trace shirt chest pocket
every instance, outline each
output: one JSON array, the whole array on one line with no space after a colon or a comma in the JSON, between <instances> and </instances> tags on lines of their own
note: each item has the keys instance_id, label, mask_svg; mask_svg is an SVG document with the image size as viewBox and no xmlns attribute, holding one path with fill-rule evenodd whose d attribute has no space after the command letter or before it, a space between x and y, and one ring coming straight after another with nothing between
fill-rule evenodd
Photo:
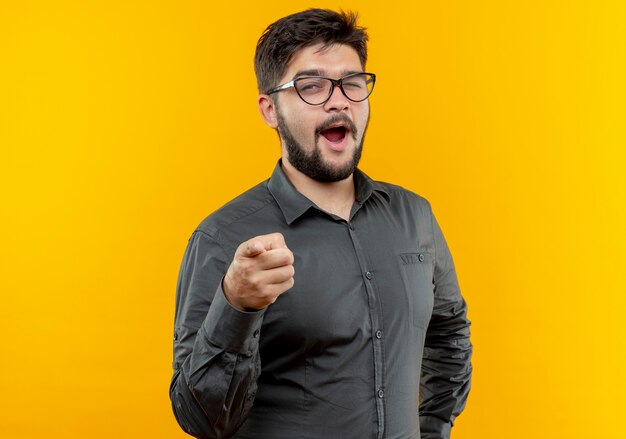
<instances>
[{"instance_id":1,"label":"shirt chest pocket","mask_svg":"<svg viewBox=\"0 0 626 439\"><path fill-rule=\"evenodd\" d=\"M399 261L402 279L405 289L408 305L408 309L414 325L426 330L428 327L432 312L434 300L434 256L432 252L424 251L425 252L405 253L399 255Z\"/></svg>"}]
</instances>

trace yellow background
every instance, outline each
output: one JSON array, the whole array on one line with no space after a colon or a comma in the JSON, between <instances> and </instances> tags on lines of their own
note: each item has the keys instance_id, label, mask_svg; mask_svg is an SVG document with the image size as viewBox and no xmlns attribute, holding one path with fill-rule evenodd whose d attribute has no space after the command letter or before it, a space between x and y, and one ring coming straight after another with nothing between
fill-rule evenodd
<instances>
[{"instance_id":1,"label":"yellow background","mask_svg":"<svg viewBox=\"0 0 626 439\"><path fill-rule=\"evenodd\" d=\"M423 1L399 3L375 1L316 2L291 0L278 2L128 1L3 1L0 7L0 77L1 291L0 437L9 438L184 438L170 411L168 396L175 285L186 241L197 224L213 210L252 185L268 177L280 152L275 133L264 125L258 113L252 62L255 44L265 26L281 16L312 6L357 9L371 36L369 69L378 75L362 169L375 178L400 184L430 199L450 245L473 323L475 379L467 408L452 431L455 438L581 438L626 437L625 295L626 213L626 3L622 1Z\"/></svg>"}]
</instances>

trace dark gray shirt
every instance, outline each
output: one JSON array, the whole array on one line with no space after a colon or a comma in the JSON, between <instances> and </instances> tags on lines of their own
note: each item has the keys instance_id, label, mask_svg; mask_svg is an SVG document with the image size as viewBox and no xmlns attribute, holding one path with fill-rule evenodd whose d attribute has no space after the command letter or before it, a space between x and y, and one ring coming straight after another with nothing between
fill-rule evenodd
<instances>
[{"instance_id":1,"label":"dark gray shirt","mask_svg":"<svg viewBox=\"0 0 626 439\"><path fill-rule=\"evenodd\" d=\"M191 236L182 262L177 289L174 343L174 374L169 392L175 415L183 430L199 438L356 438L448 438L454 418L463 410L470 387L472 350L465 302L460 293L452 258L427 200L398 186L375 182L358 170L354 174L356 200L348 221L321 210L294 188L284 174L279 162L271 178L251 189L206 218ZM258 312L239 312L227 302L220 284L239 244L255 236L277 232L282 233L295 258L295 285L273 304Z\"/></svg>"}]
</instances>

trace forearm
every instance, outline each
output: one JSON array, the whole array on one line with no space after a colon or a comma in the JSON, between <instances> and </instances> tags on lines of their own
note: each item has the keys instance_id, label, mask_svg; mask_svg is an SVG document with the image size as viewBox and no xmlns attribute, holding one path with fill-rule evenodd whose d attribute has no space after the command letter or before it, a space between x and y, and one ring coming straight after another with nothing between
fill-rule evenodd
<instances>
[{"instance_id":1,"label":"forearm","mask_svg":"<svg viewBox=\"0 0 626 439\"><path fill-rule=\"evenodd\" d=\"M469 320L467 320L465 302L461 299L461 303L449 308L448 313L442 313L437 319L432 321L428 331L422 364L422 371L420 391L420 425L423 439L445 439L450 437L450 431L455 419L464 409L470 389L472 369L471 363L472 347L470 341ZM447 314L448 318L440 317Z\"/></svg>"},{"instance_id":2,"label":"forearm","mask_svg":"<svg viewBox=\"0 0 626 439\"><path fill-rule=\"evenodd\" d=\"M433 234L436 254L433 280L434 284L434 302L432 315L425 338L420 389L420 423L423 439L448 439L455 419L464 409L470 389L472 369L471 361L472 347L470 340L470 322L467 317L467 305L461 294L452 257L437 221L432 215Z\"/></svg>"},{"instance_id":3,"label":"forearm","mask_svg":"<svg viewBox=\"0 0 626 439\"><path fill-rule=\"evenodd\" d=\"M203 439L226 438L231 436L245 420L253 403L256 386L256 380L253 374L236 371L230 377L230 387L227 382L208 390L205 385L211 385L211 380L200 381L190 385L184 372L178 372L174 376L170 390L170 394L173 410L177 420L182 429L192 436ZM228 364L226 368L218 366L206 372L207 376L228 380ZM246 368L245 361L234 365L235 369Z\"/></svg>"},{"instance_id":4,"label":"forearm","mask_svg":"<svg viewBox=\"0 0 626 439\"><path fill-rule=\"evenodd\" d=\"M258 356L247 357L243 355L221 352L211 358L207 356L207 364L197 369L195 373L190 373L189 362L185 362L182 368L174 374L169 392L175 416L182 429L191 435L202 439L230 437L244 422L254 401L258 366Z\"/></svg>"},{"instance_id":5,"label":"forearm","mask_svg":"<svg viewBox=\"0 0 626 439\"><path fill-rule=\"evenodd\" d=\"M228 437L237 430L246 418L252 405L256 391L256 381L260 372L260 362L258 348L259 329L262 321L262 312L254 313L245 313L234 309L226 301L220 288L217 293L205 320L195 336L192 350L182 361L172 380L170 395L174 412L179 423L186 432L198 438L215 438Z\"/></svg>"}]
</instances>

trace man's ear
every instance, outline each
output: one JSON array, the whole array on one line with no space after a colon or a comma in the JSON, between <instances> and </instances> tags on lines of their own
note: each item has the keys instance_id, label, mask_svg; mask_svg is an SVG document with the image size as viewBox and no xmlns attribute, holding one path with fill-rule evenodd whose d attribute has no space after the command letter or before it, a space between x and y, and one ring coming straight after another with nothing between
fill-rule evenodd
<instances>
[{"instance_id":1,"label":"man's ear","mask_svg":"<svg viewBox=\"0 0 626 439\"><path fill-rule=\"evenodd\" d=\"M269 96L265 94L261 94L258 98L258 104L260 112L266 124L272 128L277 129L278 125L275 102L274 104L273 100Z\"/></svg>"}]
</instances>

